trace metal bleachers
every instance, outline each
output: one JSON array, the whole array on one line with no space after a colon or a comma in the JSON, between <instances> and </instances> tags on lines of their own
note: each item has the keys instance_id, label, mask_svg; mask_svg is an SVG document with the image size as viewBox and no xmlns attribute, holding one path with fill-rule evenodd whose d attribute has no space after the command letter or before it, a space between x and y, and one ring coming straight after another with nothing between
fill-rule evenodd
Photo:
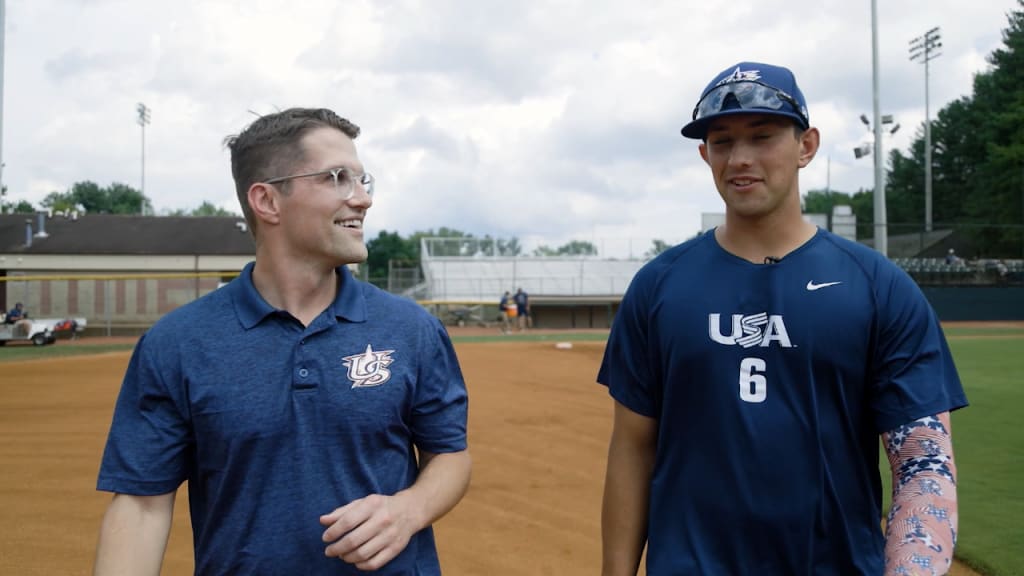
<instances>
[{"instance_id":1,"label":"metal bleachers","mask_svg":"<svg viewBox=\"0 0 1024 576\"><path fill-rule=\"evenodd\" d=\"M499 298L503 292L521 288L530 294L550 296L602 296L623 294L635 274L644 263L640 260L611 261L584 257L495 257L475 258L447 257L422 257L421 261L428 293L433 300L490 302Z\"/></svg>"},{"instance_id":2,"label":"metal bleachers","mask_svg":"<svg viewBox=\"0 0 1024 576\"><path fill-rule=\"evenodd\" d=\"M948 264L943 258L903 258L897 257L891 259L895 264L903 269L918 283L924 285L971 285L990 284L1018 278L1024 268L1024 260L987 260L967 261L960 259ZM1000 271L999 262L1007 269L1005 273Z\"/></svg>"}]
</instances>

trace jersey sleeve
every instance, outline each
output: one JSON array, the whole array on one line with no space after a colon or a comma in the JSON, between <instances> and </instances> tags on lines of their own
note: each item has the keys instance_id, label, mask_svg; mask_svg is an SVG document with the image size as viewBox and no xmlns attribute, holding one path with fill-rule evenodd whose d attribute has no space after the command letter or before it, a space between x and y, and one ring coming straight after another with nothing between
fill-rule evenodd
<instances>
[{"instance_id":1,"label":"jersey sleeve","mask_svg":"<svg viewBox=\"0 0 1024 576\"><path fill-rule=\"evenodd\" d=\"M937 316L919 288L910 277L894 266L883 267L878 283L877 303L878 313L872 362L874 366L873 403L876 431L882 433L919 418L957 409L968 405L965 394Z\"/></svg>"},{"instance_id":2,"label":"jersey sleeve","mask_svg":"<svg viewBox=\"0 0 1024 576\"><path fill-rule=\"evenodd\" d=\"M178 371L169 367L175 365L157 357L161 352L145 334L136 345L121 387L101 464L97 485L98 490L143 496L163 494L174 491L188 477L188 464L194 441L186 404L182 403L183 392L177 378ZM177 394L173 393L172 383L178 385ZM165 348L161 353L175 353Z\"/></svg>"},{"instance_id":3,"label":"jersey sleeve","mask_svg":"<svg viewBox=\"0 0 1024 576\"><path fill-rule=\"evenodd\" d=\"M651 272L648 268L639 271L627 290L615 316L597 379L598 383L607 386L610 394L615 400L634 412L654 419L659 415L658 388L653 357L657 347L651 344L649 308Z\"/></svg>"},{"instance_id":4,"label":"jersey sleeve","mask_svg":"<svg viewBox=\"0 0 1024 576\"><path fill-rule=\"evenodd\" d=\"M419 449L435 453L459 452L467 447L466 432L468 408L468 396L460 365L447 332L437 319L432 317L427 320L427 328L424 333L418 373L411 425L414 442Z\"/></svg>"}]
</instances>

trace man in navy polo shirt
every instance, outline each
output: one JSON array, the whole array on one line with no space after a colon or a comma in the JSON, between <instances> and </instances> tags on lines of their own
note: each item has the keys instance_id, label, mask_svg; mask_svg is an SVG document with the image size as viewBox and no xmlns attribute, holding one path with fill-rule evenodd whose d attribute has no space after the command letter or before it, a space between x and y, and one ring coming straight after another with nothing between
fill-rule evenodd
<instances>
[{"instance_id":1,"label":"man in navy polo shirt","mask_svg":"<svg viewBox=\"0 0 1024 576\"><path fill-rule=\"evenodd\" d=\"M471 465L466 440L467 394L458 362L443 326L416 304L355 280L345 265L367 259L362 225L373 198L374 180L364 169L353 142L360 128L326 109L291 109L262 117L228 142L239 201L256 242L256 259L231 283L163 317L139 340L122 384L99 474L98 489L115 493L101 526L95 574L158 574L169 532L176 489L187 480L194 541L196 574L339 575L345 574L440 575L431 524L455 506L467 488Z\"/></svg>"},{"instance_id":2,"label":"man in navy polo shirt","mask_svg":"<svg viewBox=\"0 0 1024 576\"><path fill-rule=\"evenodd\" d=\"M705 88L682 134L702 141L698 147L726 207L725 224L663 253L638 272L617 311L598 378L615 400L614 426L609 450L602 521L604 576L635 575L645 544L649 575L753 575L766 576L946 574L951 562L957 524L955 471L950 432L950 413L967 402L937 318L913 280L878 252L819 229L802 219L798 172L811 162L819 146L819 130L810 126L804 97L788 68L744 61L723 71ZM882 499L877 457L880 435L894 476L893 503L884 535L880 528Z\"/></svg>"}]
</instances>

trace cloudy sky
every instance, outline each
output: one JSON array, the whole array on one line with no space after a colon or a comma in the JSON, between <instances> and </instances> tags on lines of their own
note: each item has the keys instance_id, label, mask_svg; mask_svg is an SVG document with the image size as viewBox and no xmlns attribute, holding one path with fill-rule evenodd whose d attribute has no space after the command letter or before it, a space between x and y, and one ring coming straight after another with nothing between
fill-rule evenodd
<instances>
[{"instance_id":1,"label":"cloudy sky","mask_svg":"<svg viewBox=\"0 0 1024 576\"><path fill-rule=\"evenodd\" d=\"M474 0L7 0L2 151L9 200L37 203L50 191L63 191L76 181L141 185L142 131L136 120L139 101L151 108L151 122L145 130L145 191L158 212L193 208L205 201L239 213L223 139L263 113L291 106L328 106L363 127L357 143L362 161L378 180L378 195L367 220L367 239L384 230L406 233L447 226L482 236L515 237L529 250L542 243L554 247L573 239L592 241L610 255L643 252L655 238L677 243L699 231L702 213L724 209L694 143L678 135L704 86L719 71L742 60L777 62L794 69L824 140L817 158L801 175L802 190L826 188L848 192L874 186L871 158L855 160L851 150L872 137L858 117L872 112L871 1L793 0L786 2L691 0ZM893 115L903 128L884 143L905 150L925 119L925 67L908 59L908 42L935 26L941 27L943 53L931 63L930 113L971 92L973 74L987 69L986 56L997 47L1017 0L878 0L881 113Z\"/></svg>"}]
</instances>

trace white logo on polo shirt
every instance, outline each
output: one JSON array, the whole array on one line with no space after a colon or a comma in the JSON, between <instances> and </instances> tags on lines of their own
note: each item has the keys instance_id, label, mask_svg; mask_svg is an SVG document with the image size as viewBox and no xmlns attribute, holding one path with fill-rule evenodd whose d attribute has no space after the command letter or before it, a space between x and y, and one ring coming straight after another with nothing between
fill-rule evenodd
<instances>
[{"instance_id":1,"label":"white logo on polo shirt","mask_svg":"<svg viewBox=\"0 0 1024 576\"><path fill-rule=\"evenodd\" d=\"M344 364L348 369L347 377L352 381L352 388L371 387L379 386L390 380L391 372L387 369L393 361L391 355L395 350L373 351L372 346L368 344L365 352L343 358Z\"/></svg>"}]
</instances>

